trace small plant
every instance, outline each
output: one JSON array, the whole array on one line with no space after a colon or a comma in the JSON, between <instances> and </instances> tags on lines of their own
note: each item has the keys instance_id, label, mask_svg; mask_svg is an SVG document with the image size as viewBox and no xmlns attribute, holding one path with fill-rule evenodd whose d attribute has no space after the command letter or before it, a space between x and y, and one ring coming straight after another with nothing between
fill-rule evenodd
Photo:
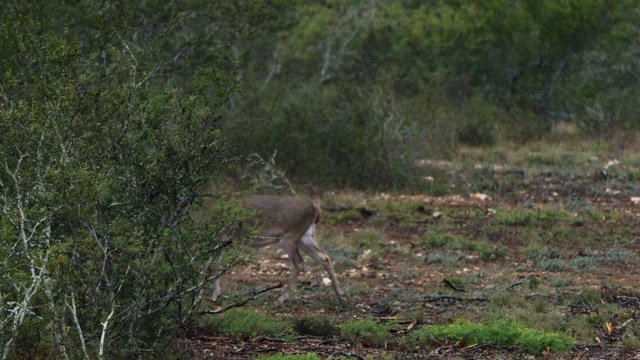
<instances>
[{"instance_id":1,"label":"small plant","mask_svg":"<svg viewBox=\"0 0 640 360\"><path fill-rule=\"evenodd\" d=\"M455 234L447 233L437 233L433 231L428 231L423 237L417 240L417 245L422 246L427 246L431 248L438 249L458 249L462 248L465 241L461 236Z\"/></svg>"},{"instance_id":2,"label":"small plant","mask_svg":"<svg viewBox=\"0 0 640 360\"><path fill-rule=\"evenodd\" d=\"M604 263L615 264L627 264L635 262L637 258L636 253L633 251L624 249L617 246L613 246L607 250L599 260Z\"/></svg>"},{"instance_id":3,"label":"small plant","mask_svg":"<svg viewBox=\"0 0 640 360\"><path fill-rule=\"evenodd\" d=\"M584 257L579 257L572 260L569 265L572 268L579 271L593 271L595 268L597 261L592 257L586 256L582 256Z\"/></svg>"},{"instance_id":4,"label":"small plant","mask_svg":"<svg viewBox=\"0 0 640 360\"><path fill-rule=\"evenodd\" d=\"M574 304L589 305L598 305L602 304L603 300L604 294L598 290L587 288L580 292L571 296L569 299L570 302Z\"/></svg>"},{"instance_id":5,"label":"small plant","mask_svg":"<svg viewBox=\"0 0 640 360\"><path fill-rule=\"evenodd\" d=\"M425 262L429 264L439 264L445 266L450 266L455 264L461 261L465 258L464 254L457 252L452 252L448 251L444 252L438 251L430 253L425 257Z\"/></svg>"},{"instance_id":6,"label":"small plant","mask_svg":"<svg viewBox=\"0 0 640 360\"><path fill-rule=\"evenodd\" d=\"M356 240L359 246L370 249L378 247L380 243L383 238L383 234L379 231L375 229L371 228L366 228L359 232L356 236Z\"/></svg>"},{"instance_id":7,"label":"small plant","mask_svg":"<svg viewBox=\"0 0 640 360\"><path fill-rule=\"evenodd\" d=\"M571 285L573 281L572 279L560 278L556 278L551 280L551 286L556 287L565 287Z\"/></svg>"},{"instance_id":8,"label":"small plant","mask_svg":"<svg viewBox=\"0 0 640 360\"><path fill-rule=\"evenodd\" d=\"M542 281L540 277L538 276L529 276L527 279L527 285L529 289L533 290L538 288Z\"/></svg>"},{"instance_id":9,"label":"small plant","mask_svg":"<svg viewBox=\"0 0 640 360\"><path fill-rule=\"evenodd\" d=\"M621 343L623 346L636 350L640 349L640 338L637 336L633 334L625 334L622 338Z\"/></svg>"},{"instance_id":10,"label":"small plant","mask_svg":"<svg viewBox=\"0 0 640 360\"><path fill-rule=\"evenodd\" d=\"M493 245L487 242L482 242L477 245L477 250L479 253L479 257L484 261L495 261L504 259L509 249L505 245L499 244Z\"/></svg>"},{"instance_id":11,"label":"small plant","mask_svg":"<svg viewBox=\"0 0 640 360\"><path fill-rule=\"evenodd\" d=\"M549 307L550 309L549 303L546 298L542 297L538 297L533 303L533 310L537 313L541 314L545 314L549 312Z\"/></svg>"},{"instance_id":12,"label":"small plant","mask_svg":"<svg viewBox=\"0 0 640 360\"><path fill-rule=\"evenodd\" d=\"M326 337L333 337L339 334L340 330L329 318L326 317L312 316L295 319L293 326L294 330L301 335L306 335Z\"/></svg>"},{"instance_id":13,"label":"small plant","mask_svg":"<svg viewBox=\"0 0 640 360\"><path fill-rule=\"evenodd\" d=\"M331 243L323 240L323 245L327 248L329 253L335 267L338 268L345 268L354 267L356 263L355 263L354 259L358 257L361 252L360 250L346 248L337 246L332 248L328 245L326 245ZM341 236L338 238L342 239L342 243L348 242Z\"/></svg>"},{"instance_id":14,"label":"small plant","mask_svg":"<svg viewBox=\"0 0 640 360\"><path fill-rule=\"evenodd\" d=\"M341 335L347 340L354 343L357 342L361 342L365 345L373 347L383 347L388 343L391 338L390 329L388 325L381 324L369 318L359 320L355 320L347 321L341 328Z\"/></svg>"},{"instance_id":15,"label":"small plant","mask_svg":"<svg viewBox=\"0 0 640 360\"><path fill-rule=\"evenodd\" d=\"M540 353L544 351L563 353L568 351L575 342L573 338L567 335L555 332L546 332L530 328L508 320L498 320L488 321L482 324L473 323L466 320L460 320L452 324L426 327L413 333L413 338L417 345L431 342L435 339L437 341L459 341L462 345L479 344L493 344L505 346L516 346L529 353Z\"/></svg>"},{"instance_id":16,"label":"small plant","mask_svg":"<svg viewBox=\"0 0 640 360\"><path fill-rule=\"evenodd\" d=\"M557 259L562 256L562 252L554 247L544 247L538 244L532 244L526 248L525 251L530 258L534 261L539 261L547 259Z\"/></svg>"},{"instance_id":17,"label":"small plant","mask_svg":"<svg viewBox=\"0 0 640 360\"><path fill-rule=\"evenodd\" d=\"M543 247L535 244L528 247L525 251L534 265L544 270L557 272L569 270L570 266L561 260L562 252L556 248L550 247Z\"/></svg>"},{"instance_id":18,"label":"small plant","mask_svg":"<svg viewBox=\"0 0 640 360\"><path fill-rule=\"evenodd\" d=\"M543 259L536 265L540 268L546 271L560 272L569 270L569 266L562 261L558 259Z\"/></svg>"},{"instance_id":19,"label":"small plant","mask_svg":"<svg viewBox=\"0 0 640 360\"><path fill-rule=\"evenodd\" d=\"M294 332L292 326L288 323L266 315L256 313L252 311L240 308L234 308L225 312L221 315L211 317L206 322L216 333L245 340L259 336L263 336L288 340L292 339Z\"/></svg>"}]
</instances>

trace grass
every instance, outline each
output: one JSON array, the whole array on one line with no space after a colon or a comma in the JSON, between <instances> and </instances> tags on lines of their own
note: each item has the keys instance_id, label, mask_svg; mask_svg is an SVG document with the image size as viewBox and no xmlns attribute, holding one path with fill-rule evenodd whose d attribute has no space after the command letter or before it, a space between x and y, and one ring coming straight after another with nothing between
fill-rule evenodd
<instances>
[{"instance_id":1,"label":"grass","mask_svg":"<svg viewBox=\"0 0 640 360\"><path fill-rule=\"evenodd\" d=\"M415 332L413 336L415 343L419 345L428 344L434 341L441 342L448 341L459 342L465 346L480 344L493 344L503 346L511 346L519 348L524 352L536 354L545 351L560 353L566 353L576 341L573 337L557 332L546 332L535 329L507 320L489 320L479 324L470 322L466 320L460 320L452 324L426 327Z\"/></svg>"},{"instance_id":2,"label":"grass","mask_svg":"<svg viewBox=\"0 0 640 360\"><path fill-rule=\"evenodd\" d=\"M557 224L557 223L570 221L572 218L571 214L564 209L560 207L552 205L550 206L538 206L534 208L530 208L502 209L494 220L497 225L512 226L522 226L526 227L535 226L552 226Z\"/></svg>"},{"instance_id":3,"label":"grass","mask_svg":"<svg viewBox=\"0 0 640 360\"><path fill-rule=\"evenodd\" d=\"M288 322L276 319L272 317L242 308L233 308L219 315L210 316L204 321L204 325L212 329L215 333L235 338L246 340L260 336L275 338L286 340L292 340L295 332L292 325Z\"/></svg>"},{"instance_id":4,"label":"grass","mask_svg":"<svg viewBox=\"0 0 640 360\"><path fill-rule=\"evenodd\" d=\"M347 341L361 343L371 347L384 347L391 339L390 326L388 325L382 324L370 318L367 318L359 320L350 320L344 323L341 327L341 334Z\"/></svg>"},{"instance_id":5,"label":"grass","mask_svg":"<svg viewBox=\"0 0 640 360\"><path fill-rule=\"evenodd\" d=\"M336 326L332 320L326 317L316 316L303 316L294 320L293 327L296 332L301 335L319 336L326 337L332 337L336 336L340 333L340 329Z\"/></svg>"},{"instance_id":6,"label":"grass","mask_svg":"<svg viewBox=\"0 0 640 360\"><path fill-rule=\"evenodd\" d=\"M439 251L435 251L428 254L425 258L425 262L428 264L437 264L441 265L445 267L449 267L459 263L463 261L468 257L463 254L464 253L448 251L443 252Z\"/></svg>"},{"instance_id":7,"label":"grass","mask_svg":"<svg viewBox=\"0 0 640 360\"><path fill-rule=\"evenodd\" d=\"M357 243L359 247L370 249L374 249L379 248L381 244L385 238L384 234L380 231L374 228L365 228L358 232L354 238L355 242Z\"/></svg>"}]
</instances>

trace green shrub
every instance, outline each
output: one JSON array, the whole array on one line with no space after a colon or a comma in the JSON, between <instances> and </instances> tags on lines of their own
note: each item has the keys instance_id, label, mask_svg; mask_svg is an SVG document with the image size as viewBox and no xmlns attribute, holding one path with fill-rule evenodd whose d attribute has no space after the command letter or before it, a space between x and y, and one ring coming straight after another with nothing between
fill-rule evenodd
<instances>
[{"instance_id":1,"label":"green shrub","mask_svg":"<svg viewBox=\"0 0 640 360\"><path fill-rule=\"evenodd\" d=\"M390 326L381 324L370 318L359 320L350 320L344 323L341 327L341 336L352 343L361 342L367 346L376 347L383 347L391 340Z\"/></svg>"},{"instance_id":2,"label":"green shrub","mask_svg":"<svg viewBox=\"0 0 640 360\"><path fill-rule=\"evenodd\" d=\"M446 325L431 326L415 331L411 336L411 341L415 341L414 345L427 344L433 341L459 341L462 345L483 344L494 344L504 346L516 346L529 353L539 353L546 350L561 353L568 352L576 341L570 336L555 332L546 332L526 327L508 320L498 320L488 321L483 324L476 324L463 319L452 324Z\"/></svg>"},{"instance_id":3,"label":"green shrub","mask_svg":"<svg viewBox=\"0 0 640 360\"><path fill-rule=\"evenodd\" d=\"M402 120L396 117L390 122L385 103L381 98L386 97L376 89L354 88L337 84L330 84L321 87L313 86L287 88L283 85L280 89L277 85L270 93L259 93L260 100L246 104L258 114L259 119L251 119L250 110L241 115L245 118L228 123L230 132L241 142L250 133L252 141L243 143L246 152L265 155L278 151L278 164L293 178L340 186L364 189L371 188L401 188L416 184L414 161L420 152L422 140L417 132L406 128Z\"/></svg>"},{"instance_id":4,"label":"green shrub","mask_svg":"<svg viewBox=\"0 0 640 360\"><path fill-rule=\"evenodd\" d=\"M188 9L182 3L170 6L132 2L112 7L79 2L24 3L22 9L0 10L0 33L4 34L0 51L0 134L0 205L3 220L0 224L0 358L33 351L35 338L39 342L29 358L121 358L154 357L195 314L206 286L206 264L219 255L220 231L225 224L236 219L224 216L209 224L196 223L191 217L208 182L217 180L233 160L233 152L215 120L236 89L237 77L229 65L227 48L212 40L194 46L204 51L197 56L185 55L179 66L187 71L178 75L173 68L184 30L208 10L200 9L187 21L181 14ZM206 31L188 30L195 40ZM207 89L215 89L215 100L206 96ZM37 336L22 336L37 328Z\"/></svg>"},{"instance_id":5,"label":"green shrub","mask_svg":"<svg viewBox=\"0 0 640 360\"><path fill-rule=\"evenodd\" d=\"M496 127L499 119L504 117L503 112L478 98L474 98L473 101L466 105L464 110L461 115L460 123L457 132L457 138L460 143L472 146L489 146L494 145L497 139L497 131Z\"/></svg>"}]
</instances>

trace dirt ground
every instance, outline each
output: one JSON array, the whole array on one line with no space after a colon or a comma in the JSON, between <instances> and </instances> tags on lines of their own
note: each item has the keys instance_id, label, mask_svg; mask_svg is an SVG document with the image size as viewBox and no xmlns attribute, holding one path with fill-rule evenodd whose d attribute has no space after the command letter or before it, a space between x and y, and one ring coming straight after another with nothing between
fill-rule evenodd
<instances>
[{"instance_id":1,"label":"dirt ground","mask_svg":"<svg viewBox=\"0 0 640 360\"><path fill-rule=\"evenodd\" d=\"M326 316L339 322L351 319L370 317L399 324L396 336L403 336L410 324L416 327L449 322L457 318L479 320L490 306L497 306L495 298L514 296L523 301L543 301L548 308L566 316L582 316L596 310L588 306L574 305L561 301L569 295L589 291L597 293L608 303L630 311L633 316L629 321L636 322L635 315L640 309L638 282L640 268L637 261L640 245L637 240L640 221L640 205L635 202L632 186L626 191L595 190L576 193L567 182L579 180L540 176L525 189L485 197L478 195L454 195L441 197L372 195L370 200L418 203L409 224L376 208L361 208L362 218L340 219L338 207L325 207L325 222L319 225L319 243L334 259L338 275L348 296L346 303L338 304L321 268L307 258L307 268L293 302L282 306L273 305L278 295L277 290L263 294L245 306L286 319L307 314ZM452 343L438 343L428 348L407 351L402 349L369 347L365 344L353 344L339 338L302 337L292 343L263 337L242 341L207 334L205 330L193 329L180 343L194 351L200 359L247 359L279 353L296 354L314 352L324 358L341 359L389 358L412 359L640 359L640 352L622 346L615 332L604 330L595 338L580 338L569 354L525 354L518 350L486 344L468 346ZM568 269L555 271L533 266L526 250L526 228L508 227L487 235L487 225L499 210L503 212L518 208L534 208L539 205L558 204L564 206L578 202L603 217L596 225L588 221L574 228L581 234L606 237L614 227L624 227L625 248L636 254L635 260L627 263L599 263L595 271ZM416 245L416 239L444 220L465 239L482 238L505 247L506 255L489 262L473 256L449 266L424 261L428 249ZM273 246L255 256L249 264L236 268L222 280L224 285L235 289L260 288L288 278L287 260L280 249ZM610 244L583 244L578 236L569 236L569 240L554 242L551 236L548 245L558 250L562 259L578 258L588 252L604 251ZM353 240L377 215L381 220L375 225L383 234L373 258ZM335 249L327 249L327 240L337 233L349 242L343 246L351 251L335 250L341 245L330 243ZM528 288L528 281L535 278L542 284L569 279L564 286ZM455 278L473 278L463 289L457 287ZM341 256L351 261L339 261Z\"/></svg>"}]
</instances>

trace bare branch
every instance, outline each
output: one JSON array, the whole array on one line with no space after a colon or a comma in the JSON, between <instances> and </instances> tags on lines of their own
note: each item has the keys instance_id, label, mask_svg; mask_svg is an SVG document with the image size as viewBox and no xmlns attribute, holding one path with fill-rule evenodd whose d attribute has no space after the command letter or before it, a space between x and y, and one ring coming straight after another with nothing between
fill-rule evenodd
<instances>
[{"instance_id":1,"label":"bare branch","mask_svg":"<svg viewBox=\"0 0 640 360\"><path fill-rule=\"evenodd\" d=\"M104 347L107 329L109 323L115 311L115 304L113 301L111 311L105 321L101 323L102 325L102 329L99 348L99 356L98 354L99 359L103 359L104 357Z\"/></svg>"},{"instance_id":2,"label":"bare branch","mask_svg":"<svg viewBox=\"0 0 640 360\"><path fill-rule=\"evenodd\" d=\"M514 282L507 286L504 290L509 290L517 286L524 284L526 282L523 280L518 281Z\"/></svg>"},{"instance_id":3,"label":"bare branch","mask_svg":"<svg viewBox=\"0 0 640 360\"><path fill-rule=\"evenodd\" d=\"M74 323L77 329L82 351L86 360L90 359L87 351L82 329L78 318L77 313L74 294L72 292L71 297L71 306L65 300L65 303L71 311L73 318Z\"/></svg>"}]
</instances>

